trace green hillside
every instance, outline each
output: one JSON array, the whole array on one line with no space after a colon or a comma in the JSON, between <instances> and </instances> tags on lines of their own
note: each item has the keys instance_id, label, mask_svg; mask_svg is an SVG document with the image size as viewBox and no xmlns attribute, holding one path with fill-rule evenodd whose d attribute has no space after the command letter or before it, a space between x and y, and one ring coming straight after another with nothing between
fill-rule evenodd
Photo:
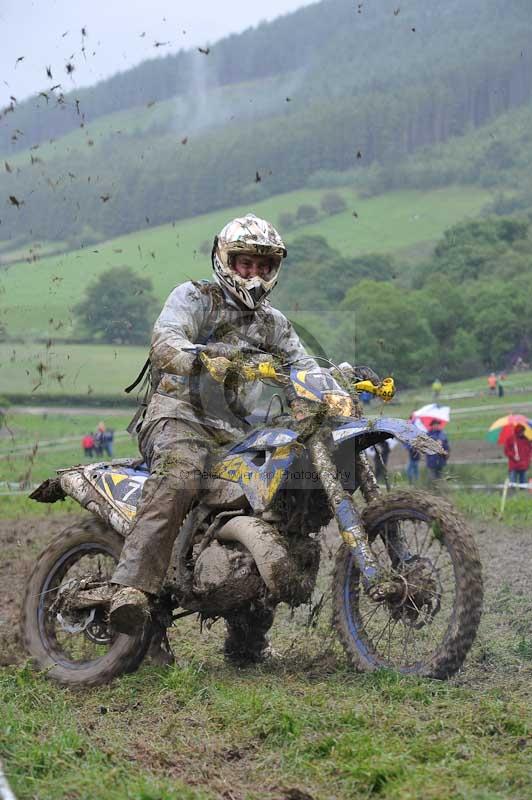
<instances>
[{"instance_id":1,"label":"green hillside","mask_svg":"<svg viewBox=\"0 0 532 800\"><path fill-rule=\"evenodd\" d=\"M208 59L194 49L148 61L88 88L63 93L47 89L48 100L39 95L5 109L3 115L13 126L23 130L26 139L10 137L9 124L0 127L0 153L9 155L28 146L62 135L78 127L81 121L92 123L106 115L130 110L172 98L189 103L195 95L209 95L207 106L215 106L216 90L251 83L264 84L253 116L271 112L264 106L269 80L290 79L292 97L311 98L343 95L347 97L381 89L382 85L421 78L427 83L451 67L470 62L480 43L485 56L493 62L514 48L526 46L532 23L526 1L514 0L510 5L504 0L449 0L443 5L429 5L423 0L411 0L407 7L398 7L393 0L380 0L355 6L348 0L323 0L211 44ZM199 114L201 102L190 108L203 127L219 123L216 112ZM249 111L237 104L231 113L249 115Z\"/></svg>"},{"instance_id":2,"label":"green hillside","mask_svg":"<svg viewBox=\"0 0 532 800\"><path fill-rule=\"evenodd\" d=\"M100 273L111 267L127 265L152 279L157 297L162 301L173 287L184 280L209 277L211 272L209 256L200 252L202 242L210 243L213 237L229 219L250 210L277 223L281 212L295 211L302 202L318 205L324 191L306 190L282 195L257 203L232 208L111 240L101 245L30 263L25 262L11 265L0 273L0 289L3 299L0 320L11 338L62 337L70 335L72 324L70 309L80 300L87 285ZM347 210L340 214L321 218L316 224L297 227L286 236L288 244L295 237L313 234L321 234L346 257L374 251L392 253L400 249L435 240L451 225L467 217L475 217L491 196L487 191L470 187L451 187L430 192L397 192L363 200L350 189L338 189L347 201ZM282 282L276 297L282 294Z\"/></svg>"},{"instance_id":3,"label":"green hillside","mask_svg":"<svg viewBox=\"0 0 532 800\"><path fill-rule=\"evenodd\" d=\"M9 166L0 175L0 195L5 203L0 231L4 243L17 246L38 239L69 242L69 249L226 207L252 203L307 186L316 173L375 170L371 190L413 188L409 168L401 170L401 162L422 149L482 128L505 113L528 104L532 96L531 55L527 46L532 32L532 18L520 1L509 5L501 0L452 0L441 6L415 0L405 10L386 0L354 8L349 0L325 0L213 45L208 57L195 51L148 62L92 88L68 95L53 94L9 107L0 114L0 148ZM447 176L426 169L415 188L431 188L463 180L446 167ZM490 151L482 155L474 182L482 186L483 171L505 171L505 161Z\"/></svg>"}]
</instances>

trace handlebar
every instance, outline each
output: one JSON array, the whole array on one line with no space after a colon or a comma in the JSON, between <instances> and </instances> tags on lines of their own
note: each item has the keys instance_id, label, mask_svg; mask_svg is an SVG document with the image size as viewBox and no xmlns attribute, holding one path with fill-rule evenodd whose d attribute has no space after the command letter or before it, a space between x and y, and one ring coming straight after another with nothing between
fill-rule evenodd
<instances>
[{"instance_id":1,"label":"handlebar","mask_svg":"<svg viewBox=\"0 0 532 800\"><path fill-rule=\"evenodd\" d=\"M275 380L281 384L287 384L288 378L286 374L277 370L274 364L271 360L264 361L254 364L240 362L236 363L224 358L211 358L204 352L199 352L199 358L213 378L219 382L224 380L226 375L233 367L235 374L245 381L253 381L265 379ZM356 392L367 392L381 399L385 402L389 402L395 395L395 384L393 378L388 377L383 379L381 383L377 385L368 380L360 381L351 384Z\"/></svg>"},{"instance_id":2,"label":"handlebar","mask_svg":"<svg viewBox=\"0 0 532 800\"><path fill-rule=\"evenodd\" d=\"M235 363L223 357L211 358L203 351L199 353L199 359L214 379L218 381L223 380L225 374L233 369L235 373L241 378L247 381L252 381L264 379L276 379L282 382L286 382L286 375L277 371L271 361L266 361L253 364L239 362Z\"/></svg>"}]
</instances>

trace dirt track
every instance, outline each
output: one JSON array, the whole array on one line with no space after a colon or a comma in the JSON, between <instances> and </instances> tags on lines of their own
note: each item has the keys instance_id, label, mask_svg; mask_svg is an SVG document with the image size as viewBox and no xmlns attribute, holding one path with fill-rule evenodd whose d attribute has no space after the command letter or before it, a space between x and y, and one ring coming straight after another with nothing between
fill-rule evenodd
<instances>
[{"instance_id":1,"label":"dirt track","mask_svg":"<svg viewBox=\"0 0 532 800\"><path fill-rule=\"evenodd\" d=\"M531 664L529 657L523 660L518 654L519 640L529 641L532 618L532 531L504 527L497 522L474 525L476 537L482 556L486 594L485 611L478 639L465 669L456 679L459 683L473 685L503 684L509 680L522 682ZM50 538L76 519L73 515L49 514L48 516L19 518L15 520L0 520L0 666L22 663L26 657L22 649L18 632L20 605L24 584L37 554L43 549Z\"/></svg>"}]
</instances>

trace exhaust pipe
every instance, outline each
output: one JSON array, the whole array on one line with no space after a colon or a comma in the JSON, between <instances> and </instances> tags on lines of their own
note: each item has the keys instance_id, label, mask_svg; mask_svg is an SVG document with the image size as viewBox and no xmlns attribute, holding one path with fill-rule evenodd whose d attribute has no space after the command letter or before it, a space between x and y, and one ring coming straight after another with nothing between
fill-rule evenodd
<instances>
[{"instance_id":1,"label":"exhaust pipe","mask_svg":"<svg viewBox=\"0 0 532 800\"><path fill-rule=\"evenodd\" d=\"M278 530L265 521L254 517L244 516L236 516L224 524L216 534L216 538L221 541L232 541L240 543L251 553L261 577L271 593L280 599L290 596L290 579L294 570L291 558Z\"/></svg>"}]
</instances>

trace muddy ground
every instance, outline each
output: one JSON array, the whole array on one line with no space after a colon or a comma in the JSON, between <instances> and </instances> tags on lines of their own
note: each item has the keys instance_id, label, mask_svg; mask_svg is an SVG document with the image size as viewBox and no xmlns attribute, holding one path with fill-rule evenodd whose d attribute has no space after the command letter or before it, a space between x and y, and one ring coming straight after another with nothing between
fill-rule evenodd
<instances>
[{"instance_id":1,"label":"muddy ground","mask_svg":"<svg viewBox=\"0 0 532 800\"><path fill-rule=\"evenodd\" d=\"M485 583L485 610L478 637L465 668L454 680L463 685L475 686L503 685L509 681L518 682L526 690L532 667L532 563L532 531L515 527L509 528L494 520L490 523L474 523L473 527L482 557ZM0 666L23 663L27 657L22 648L18 632L21 599L25 582L37 555L54 535L75 521L74 515L49 514L42 517L28 517L11 520L0 520ZM280 614L272 631L274 645L281 626L302 624L296 619L288 620L288 614ZM322 571L330 570L330 550L328 546L322 562ZM297 646L297 633L292 627L292 632ZM334 541L329 530L328 543ZM326 668L331 669L330 658Z\"/></svg>"}]
</instances>

